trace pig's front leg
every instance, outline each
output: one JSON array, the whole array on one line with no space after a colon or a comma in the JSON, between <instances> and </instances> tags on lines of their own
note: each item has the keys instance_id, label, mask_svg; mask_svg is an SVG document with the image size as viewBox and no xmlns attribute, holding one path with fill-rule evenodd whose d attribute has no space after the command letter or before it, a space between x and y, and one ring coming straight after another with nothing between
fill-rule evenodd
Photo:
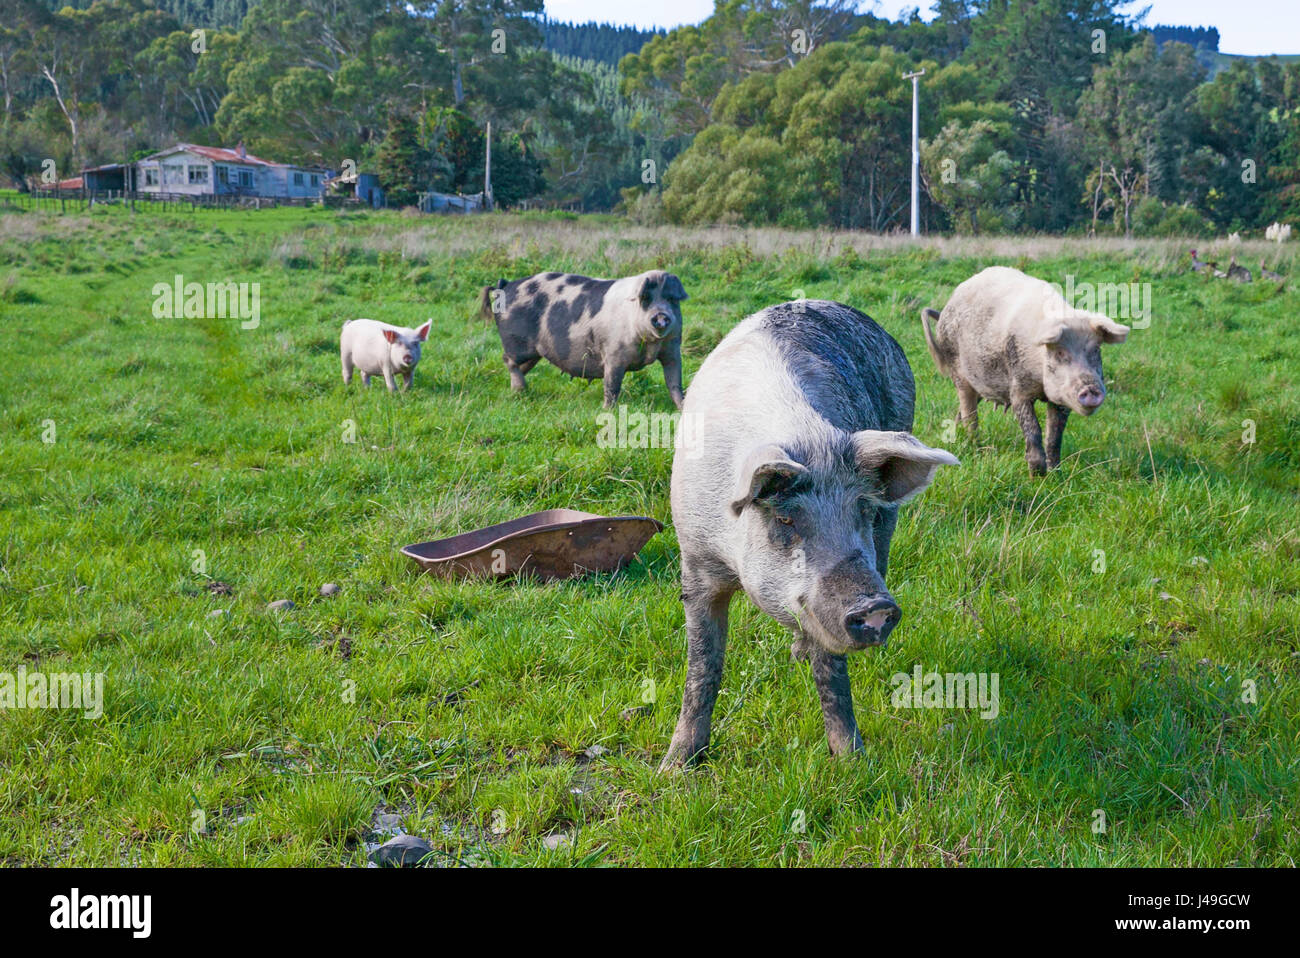
<instances>
[{"instance_id":1,"label":"pig's front leg","mask_svg":"<svg viewBox=\"0 0 1300 958\"><path fill-rule=\"evenodd\" d=\"M1056 469L1060 463L1061 447L1063 435L1069 415L1069 409L1052 403L1047 403L1046 465L1048 469Z\"/></svg>"},{"instance_id":2,"label":"pig's front leg","mask_svg":"<svg viewBox=\"0 0 1300 958\"><path fill-rule=\"evenodd\" d=\"M604 407L608 409L615 406L621 391L622 383L626 370L621 366L607 367L604 371L603 379L604 393Z\"/></svg>"},{"instance_id":3,"label":"pig's front leg","mask_svg":"<svg viewBox=\"0 0 1300 958\"><path fill-rule=\"evenodd\" d=\"M1045 474L1047 465L1045 452L1043 446L1041 428L1034 407L1034 398L1013 398L1011 407L1024 435L1026 446L1026 457L1032 474L1038 476Z\"/></svg>"},{"instance_id":4,"label":"pig's front leg","mask_svg":"<svg viewBox=\"0 0 1300 958\"><path fill-rule=\"evenodd\" d=\"M404 373L404 388L407 392L411 389L413 382L413 370Z\"/></svg>"},{"instance_id":5,"label":"pig's front leg","mask_svg":"<svg viewBox=\"0 0 1300 958\"><path fill-rule=\"evenodd\" d=\"M382 370L383 375L388 391L391 393L395 392L397 388L395 378L392 370L386 366Z\"/></svg>"},{"instance_id":6,"label":"pig's front leg","mask_svg":"<svg viewBox=\"0 0 1300 958\"><path fill-rule=\"evenodd\" d=\"M671 346L661 355L660 361L663 368L664 380L670 395L676 407L680 410L684 400L684 395L682 385L682 368L680 351L681 345L680 340L675 340Z\"/></svg>"},{"instance_id":7,"label":"pig's front leg","mask_svg":"<svg viewBox=\"0 0 1300 958\"><path fill-rule=\"evenodd\" d=\"M808 642L809 658L823 713L825 730L832 754L841 755L861 751L863 743L856 725L846 656L831 654L815 643Z\"/></svg>"},{"instance_id":8,"label":"pig's front leg","mask_svg":"<svg viewBox=\"0 0 1300 958\"><path fill-rule=\"evenodd\" d=\"M722 676L728 623L728 611L732 592L688 591L684 588L683 596L688 642L688 667L681 710L668 751L658 769L664 772L695 762L701 757L710 739L712 714Z\"/></svg>"}]
</instances>

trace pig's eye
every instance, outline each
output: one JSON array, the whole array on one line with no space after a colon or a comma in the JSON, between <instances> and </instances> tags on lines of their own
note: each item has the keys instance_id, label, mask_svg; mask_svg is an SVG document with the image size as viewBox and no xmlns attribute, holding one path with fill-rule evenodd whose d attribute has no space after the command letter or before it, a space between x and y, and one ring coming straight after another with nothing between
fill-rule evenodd
<instances>
[{"instance_id":1,"label":"pig's eye","mask_svg":"<svg viewBox=\"0 0 1300 958\"><path fill-rule=\"evenodd\" d=\"M794 521L790 516L776 515L776 520L781 524L789 526L793 525Z\"/></svg>"}]
</instances>

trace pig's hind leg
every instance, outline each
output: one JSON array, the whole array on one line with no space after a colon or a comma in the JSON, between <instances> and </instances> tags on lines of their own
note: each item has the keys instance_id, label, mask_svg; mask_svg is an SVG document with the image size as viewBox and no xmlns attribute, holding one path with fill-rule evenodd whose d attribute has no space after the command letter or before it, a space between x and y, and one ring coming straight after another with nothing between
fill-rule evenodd
<instances>
[{"instance_id":1,"label":"pig's hind leg","mask_svg":"<svg viewBox=\"0 0 1300 958\"><path fill-rule=\"evenodd\" d=\"M350 385L353 375L353 363L350 355L345 353L341 356L342 378L345 385Z\"/></svg>"},{"instance_id":2,"label":"pig's hind leg","mask_svg":"<svg viewBox=\"0 0 1300 958\"><path fill-rule=\"evenodd\" d=\"M525 375L538 363L538 357L520 361L513 359L507 355L504 360L510 375L512 392L524 392L526 388Z\"/></svg>"},{"instance_id":3,"label":"pig's hind leg","mask_svg":"<svg viewBox=\"0 0 1300 958\"><path fill-rule=\"evenodd\" d=\"M957 390L959 401L959 421L964 425L969 436L973 440L977 439L979 426L978 421L978 405L981 397L970 383L959 377L954 377L954 383Z\"/></svg>"}]
</instances>

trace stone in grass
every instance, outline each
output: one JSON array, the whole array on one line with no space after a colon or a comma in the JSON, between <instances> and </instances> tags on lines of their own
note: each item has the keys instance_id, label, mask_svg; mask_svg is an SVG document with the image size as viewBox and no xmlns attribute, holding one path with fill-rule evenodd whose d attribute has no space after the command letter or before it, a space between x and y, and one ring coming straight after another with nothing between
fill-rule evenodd
<instances>
[{"instance_id":1,"label":"stone in grass","mask_svg":"<svg viewBox=\"0 0 1300 958\"><path fill-rule=\"evenodd\" d=\"M334 583L325 583L320 588L320 595L324 597L329 597L337 594L341 591L340 586Z\"/></svg>"},{"instance_id":2,"label":"stone in grass","mask_svg":"<svg viewBox=\"0 0 1300 958\"><path fill-rule=\"evenodd\" d=\"M652 715L653 713L653 706L649 705L643 705L626 708L620 712L620 719L624 722L631 722L639 718Z\"/></svg>"},{"instance_id":3,"label":"stone in grass","mask_svg":"<svg viewBox=\"0 0 1300 958\"><path fill-rule=\"evenodd\" d=\"M602 745L595 744L584 750L584 755L589 759L593 760L598 758L607 753L608 749Z\"/></svg>"},{"instance_id":4,"label":"stone in grass","mask_svg":"<svg viewBox=\"0 0 1300 958\"><path fill-rule=\"evenodd\" d=\"M572 845L572 836L565 832L557 832L545 836L542 840L543 846L548 850L553 851L557 851L563 847Z\"/></svg>"},{"instance_id":5,"label":"stone in grass","mask_svg":"<svg viewBox=\"0 0 1300 958\"><path fill-rule=\"evenodd\" d=\"M395 837L374 849L368 855L369 860L380 867L417 867L435 851L429 843L415 836L403 834Z\"/></svg>"},{"instance_id":6,"label":"stone in grass","mask_svg":"<svg viewBox=\"0 0 1300 958\"><path fill-rule=\"evenodd\" d=\"M286 599L281 599L269 603L266 607L267 611L272 612L288 611L295 608L295 604L292 600Z\"/></svg>"},{"instance_id":7,"label":"stone in grass","mask_svg":"<svg viewBox=\"0 0 1300 958\"><path fill-rule=\"evenodd\" d=\"M209 612L208 612L206 617L210 619L224 617L228 615L228 610L224 609L215 609Z\"/></svg>"}]
</instances>

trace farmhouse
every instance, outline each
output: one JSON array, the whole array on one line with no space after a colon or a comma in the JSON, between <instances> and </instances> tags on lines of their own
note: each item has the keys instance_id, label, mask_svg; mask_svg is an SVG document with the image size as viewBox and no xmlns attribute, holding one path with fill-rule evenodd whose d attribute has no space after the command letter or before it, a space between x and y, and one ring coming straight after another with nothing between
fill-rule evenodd
<instances>
[{"instance_id":1,"label":"farmhouse","mask_svg":"<svg viewBox=\"0 0 1300 958\"><path fill-rule=\"evenodd\" d=\"M231 195L278 198L316 198L322 196L328 172L321 168L271 162L248 153L241 142L235 149L187 144L180 144L141 159L136 165L135 187L141 192L192 195Z\"/></svg>"}]
</instances>

